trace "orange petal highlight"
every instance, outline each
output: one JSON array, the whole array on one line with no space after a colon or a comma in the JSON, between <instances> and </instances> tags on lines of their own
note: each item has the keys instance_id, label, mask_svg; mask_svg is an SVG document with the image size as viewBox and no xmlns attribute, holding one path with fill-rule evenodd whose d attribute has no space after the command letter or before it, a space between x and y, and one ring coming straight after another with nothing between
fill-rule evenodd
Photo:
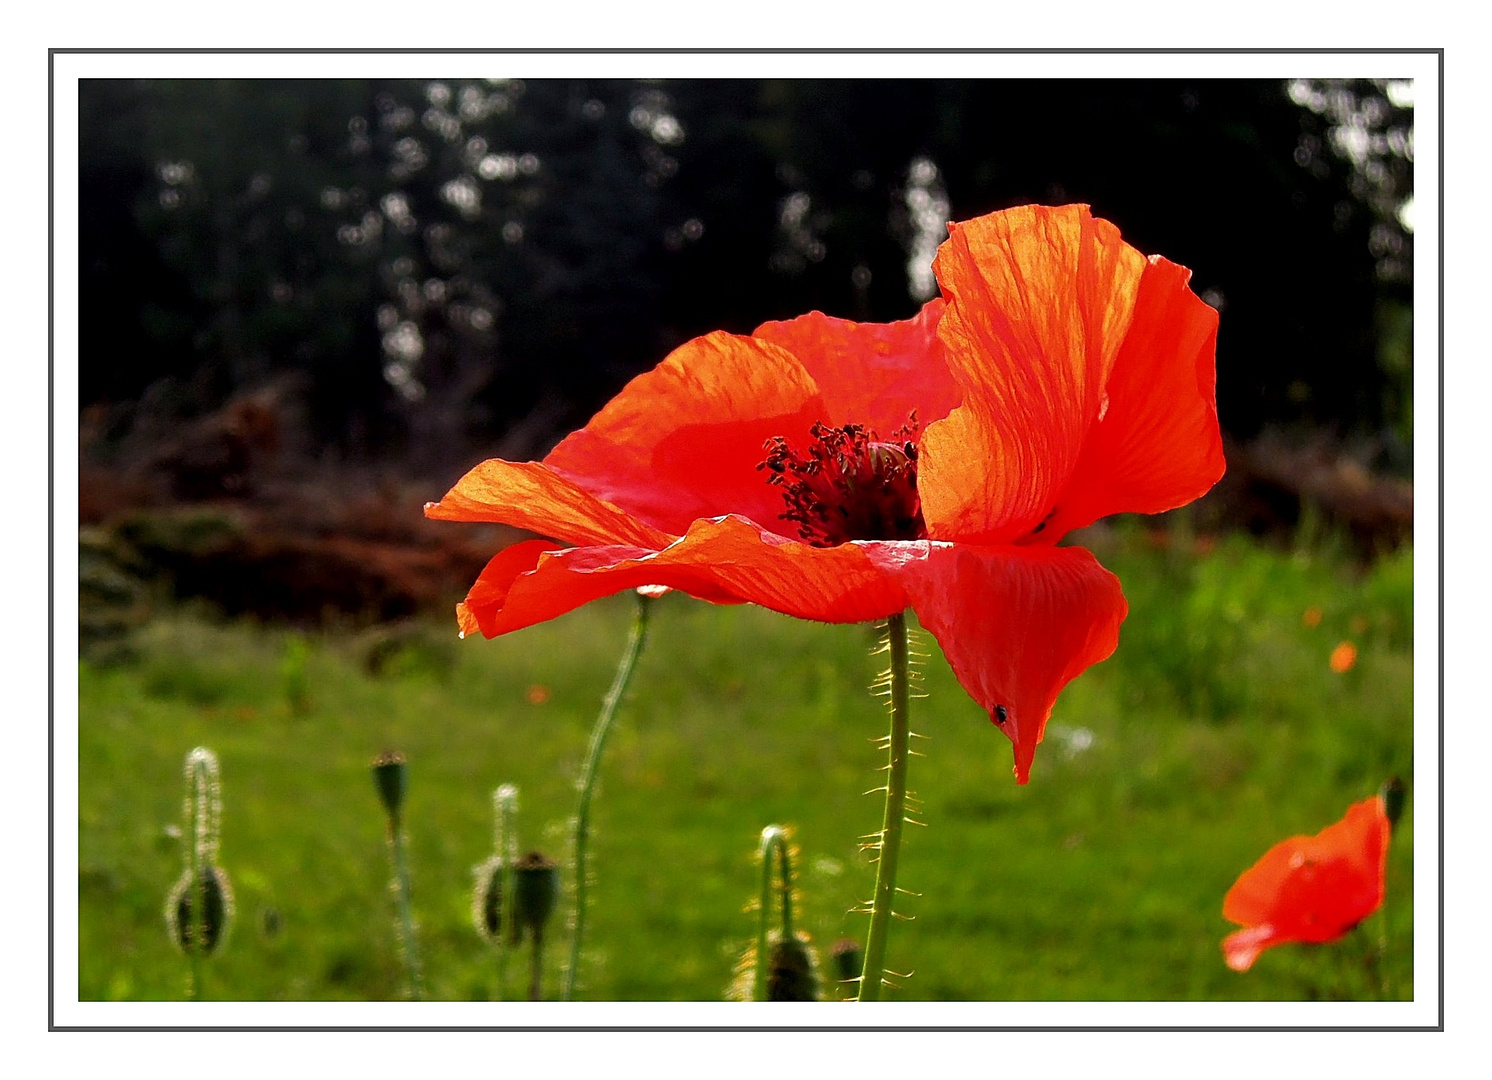
<instances>
[{"instance_id":1,"label":"orange petal highlight","mask_svg":"<svg viewBox=\"0 0 1492 1080\"><path fill-rule=\"evenodd\" d=\"M816 311L791 320L764 323L752 336L780 345L798 359L821 390L832 424L855 423L871 427L884 440L902 426L914 410L923 426L947 415L959 402L962 394L945 361L937 329L946 302L939 296L928 302L914 318L890 323L862 323L831 317Z\"/></svg>"},{"instance_id":2,"label":"orange petal highlight","mask_svg":"<svg viewBox=\"0 0 1492 1080\"><path fill-rule=\"evenodd\" d=\"M463 631L478 630L489 638L553 618L592 600L638 586L663 585L714 603L751 602L792 616L829 622L858 622L881 618L904 609L908 601L902 589L873 564L860 544L820 548L782 538L746 520L734 516L696 522L683 537L659 551L623 545L557 549L536 540L507 549L489 562L458 611Z\"/></svg>"},{"instance_id":3,"label":"orange petal highlight","mask_svg":"<svg viewBox=\"0 0 1492 1080\"><path fill-rule=\"evenodd\" d=\"M1060 689L1085 670L1113 653L1127 608L1118 579L1081 548L977 547L967 545L902 543L876 545L871 556L903 585L922 624L939 642L958 680L1013 742L1017 783L1026 784L1035 752ZM915 546L925 551L924 557L893 562L891 558Z\"/></svg>"},{"instance_id":4,"label":"orange petal highlight","mask_svg":"<svg viewBox=\"0 0 1492 1080\"><path fill-rule=\"evenodd\" d=\"M805 439L811 424L828 416L815 381L792 355L773 343L717 331L684 344L652 370L635 378L582 429L565 438L545 459L545 464L580 488L664 532L681 536L693 520L735 513L775 528L785 507L779 490L768 485L756 466L765 458L764 444L773 434Z\"/></svg>"},{"instance_id":5,"label":"orange petal highlight","mask_svg":"<svg viewBox=\"0 0 1492 1080\"><path fill-rule=\"evenodd\" d=\"M1223 916L1255 932L1246 937L1233 934L1223 944L1230 966L1244 971L1262 949L1289 942L1326 942L1338 938L1381 906L1390 827L1382 799L1378 795L1350 806L1343 819L1314 836L1295 836L1278 843L1239 877L1224 899Z\"/></svg>"},{"instance_id":6,"label":"orange petal highlight","mask_svg":"<svg viewBox=\"0 0 1492 1080\"><path fill-rule=\"evenodd\" d=\"M1058 498L1040 539L1053 542L1073 529L1083 527L1107 515L1123 512L1158 513L1189 503L1209 490L1222 477L1225 465L1215 402L1215 353L1218 313L1188 289L1190 270L1155 256L1146 266L1140 282L1132 320L1114 362L1097 418L1089 430L1072 477Z\"/></svg>"},{"instance_id":7,"label":"orange petal highlight","mask_svg":"<svg viewBox=\"0 0 1492 1080\"><path fill-rule=\"evenodd\" d=\"M918 485L930 536L938 539L990 544L1012 541L1040 525L1074 472L1088 430L1101 412L1105 387L1132 317L1146 259L1122 240L1113 224L1092 217L1086 206L1016 208L951 226L933 266L949 303L939 328L950 370L964 393L964 404L924 432Z\"/></svg>"},{"instance_id":8,"label":"orange petal highlight","mask_svg":"<svg viewBox=\"0 0 1492 1080\"><path fill-rule=\"evenodd\" d=\"M613 505L586 492L540 463L512 463L493 458L469 470L439 502L426 504L425 516L440 520L501 523L573 544L608 544L625 543L662 547L673 537L640 522Z\"/></svg>"}]
</instances>

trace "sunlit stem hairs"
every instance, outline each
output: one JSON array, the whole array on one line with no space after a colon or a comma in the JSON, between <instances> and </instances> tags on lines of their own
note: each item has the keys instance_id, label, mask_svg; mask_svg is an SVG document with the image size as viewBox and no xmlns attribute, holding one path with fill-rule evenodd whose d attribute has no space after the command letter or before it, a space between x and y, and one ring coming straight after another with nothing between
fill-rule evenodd
<instances>
[{"instance_id":1,"label":"sunlit stem hairs","mask_svg":"<svg viewBox=\"0 0 1492 1080\"><path fill-rule=\"evenodd\" d=\"M819 999L815 965L806 940L794 929L793 908L792 846L785 828L773 825L763 829L759 851L762 868L758 929L753 961L752 999L756 1001L813 1001ZM778 872L776 891L780 897L780 925L774 934L771 929L774 886L774 864Z\"/></svg>"},{"instance_id":2,"label":"sunlit stem hairs","mask_svg":"<svg viewBox=\"0 0 1492 1080\"><path fill-rule=\"evenodd\" d=\"M185 759L184 840L184 872L168 894L165 913L171 942L191 959L188 995L192 1001L202 997L202 959L216 952L224 942L233 911L233 898L227 875L216 864L220 837L221 801L219 766L214 753L200 746L189 753Z\"/></svg>"},{"instance_id":3,"label":"sunlit stem hairs","mask_svg":"<svg viewBox=\"0 0 1492 1080\"><path fill-rule=\"evenodd\" d=\"M635 616L626 646L612 683L604 699L591 734L586 760L578 785L578 802L573 824L572 852L573 858L574 903L568 962L564 971L561 1000L573 1000L580 959L588 895L588 875L587 860L590 825L590 807L602 753L619 703L625 692L646 639L651 598L639 591L635 595Z\"/></svg>"},{"instance_id":4,"label":"sunlit stem hairs","mask_svg":"<svg viewBox=\"0 0 1492 1080\"><path fill-rule=\"evenodd\" d=\"M494 791L494 845L492 855L475 869L476 882L473 894L472 915L478 934L492 946L496 954L497 968L497 1000L505 1000L507 996L507 962L510 948L505 926L512 923L514 866L517 860L517 844L516 821L518 790L514 784L503 784Z\"/></svg>"},{"instance_id":5,"label":"sunlit stem hairs","mask_svg":"<svg viewBox=\"0 0 1492 1080\"><path fill-rule=\"evenodd\" d=\"M888 760L884 787L885 799L882 828L861 846L876 852L877 873L870 909L871 919L864 952L864 962L857 1001L879 1001L885 973L884 961L895 895L900 846L907 809L907 767L910 750L909 703L911 678L908 631L904 612L888 618L883 648L889 655L888 667L876 684L876 689L888 697L891 726L886 741Z\"/></svg>"},{"instance_id":6,"label":"sunlit stem hairs","mask_svg":"<svg viewBox=\"0 0 1492 1080\"><path fill-rule=\"evenodd\" d=\"M402 810L407 784L407 765L401 754L389 750L375 759L371 767L376 789L387 816L387 834L393 874L390 886L397 903L400 953L406 970L407 991L411 1000L421 1000L423 996L423 980L410 895L410 884L402 820Z\"/></svg>"}]
</instances>

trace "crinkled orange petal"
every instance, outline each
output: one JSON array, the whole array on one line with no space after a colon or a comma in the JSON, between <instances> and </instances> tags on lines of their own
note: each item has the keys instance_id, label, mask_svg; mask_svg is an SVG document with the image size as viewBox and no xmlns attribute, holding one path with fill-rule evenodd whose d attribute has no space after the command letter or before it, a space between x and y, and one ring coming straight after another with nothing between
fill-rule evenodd
<instances>
[{"instance_id":1,"label":"crinkled orange petal","mask_svg":"<svg viewBox=\"0 0 1492 1080\"><path fill-rule=\"evenodd\" d=\"M752 336L782 346L799 360L820 389L831 421L838 425L856 423L872 428L885 440L905 424L913 410L923 427L947 415L961 400L961 391L943 359L943 345L936 332L946 302L940 296L928 302L914 318L890 323L863 323L827 316L817 311L789 320L764 323Z\"/></svg>"},{"instance_id":2,"label":"crinkled orange petal","mask_svg":"<svg viewBox=\"0 0 1492 1080\"><path fill-rule=\"evenodd\" d=\"M1189 503L1209 490L1222 477L1225 466L1215 400L1215 354L1218 314L1188 288L1190 270L1161 258L1152 256L1141 279L1133 317L1113 365L1098 418L1089 430L1074 472L1039 538L1050 541L1110 514L1124 512L1158 513Z\"/></svg>"},{"instance_id":3,"label":"crinkled orange petal","mask_svg":"<svg viewBox=\"0 0 1492 1080\"><path fill-rule=\"evenodd\" d=\"M1268 927L1271 933L1260 949L1287 942L1326 942L1341 936L1381 906L1390 829L1381 797L1375 796L1351 806L1343 819L1314 836L1293 836L1277 844L1239 877L1224 899L1223 917L1246 927Z\"/></svg>"},{"instance_id":4,"label":"crinkled orange petal","mask_svg":"<svg viewBox=\"0 0 1492 1080\"><path fill-rule=\"evenodd\" d=\"M950 225L950 237L939 249L934 268L949 304L939 325L947 362L964 395L964 404L925 431L921 445L919 492L930 537L996 545L1014 540L1038 527L1075 470L1088 430L1100 412L1106 383L1130 322L1146 261L1108 222L1092 217L1086 206L1042 207L1021 207Z\"/></svg>"},{"instance_id":5,"label":"crinkled orange petal","mask_svg":"<svg viewBox=\"0 0 1492 1080\"><path fill-rule=\"evenodd\" d=\"M568 550L549 541L536 539L511 545L497 553L487 564L469 591L467 597L457 605L457 622L462 637L483 631L479 613L485 614L501 607L513 582L519 575L532 571L538 563L541 556Z\"/></svg>"},{"instance_id":6,"label":"crinkled orange petal","mask_svg":"<svg viewBox=\"0 0 1492 1080\"><path fill-rule=\"evenodd\" d=\"M491 637L550 619L595 599L640 586L663 585L714 603L751 602L794 617L830 622L859 622L882 618L907 607L906 592L873 563L859 543L824 549L785 539L740 517L697 520L684 536L661 550L619 545L556 549L537 540L508 549L489 562L458 611L463 631L469 627Z\"/></svg>"},{"instance_id":7,"label":"crinkled orange petal","mask_svg":"<svg viewBox=\"0 0 1492 1080\"><path fill-rule=\"evenodd\" d=\"M1118 579L1082 548L992 547L926 542L878 545L868 550L889 575L901 582L922 625L937 639L962 687L996 720L1000 706L1006 717L999 726L1013 742L1017 783L1026 784L1035 752L1060 689L1083 671L1112 654L1127 607ZM906 559L904 552L920 547L925 557Z\"/></svg>"},{"instance_id":8,"label":"crinkled orange petal","mask_svg":"<svg viewBox=\"0 0 1492 1080\"><path fill-rule=\"evenodd\" d=\"M493 459L480 464L466 473L439 502L426 504L425 515L431 519L505 524L575 544L637 544L652 547L666 546L672 537L633 518L615 506L584 491L540 462L514 463Z\"/></svg>"},{"instance_id":9,"label":"crinkled orange petal","mask_svg":"<svg viewBox=\"0 0 1492 1080\"><path fill-rule=\"evenodd\" d=\"M680 536L695 519L735 513L775 528L785 507L780 490L769 485L756 467L765 458L764 443L772 436L805 437L813 423L828 416L815 381L791 354L773 343L718 331L682 345L652 370L633 379L585 427L564 439L545 459L545 464L586 492L617 507L656 529Z\"/></svg>"}]
</instances>

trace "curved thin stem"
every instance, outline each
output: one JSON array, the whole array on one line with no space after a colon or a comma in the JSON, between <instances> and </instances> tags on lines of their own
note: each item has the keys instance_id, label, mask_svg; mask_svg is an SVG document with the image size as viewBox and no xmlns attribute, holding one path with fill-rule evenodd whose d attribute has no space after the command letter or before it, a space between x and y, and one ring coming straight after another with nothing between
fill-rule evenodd
<instances>
[{"instance_id":1,"label":"curved thin stem","mask_svg":"<svg viewBox=\"0 0 1492 1080\"><path fill-rule=\"evenodd\" d=\"M770 926L773 891L773 855L774 847L780 854L783 884L782 890L784 938L791 934L791 909L789 877L790 869L787 839L781 826L772 825L763 830L759 852L762 866L758 930L753 981L753 1001L764 1001L768 1000L768 960L770 944Z\"/></svg>"},{"instance_id":2,"label":"curved thin stem","mask_svg":"<svg viewBox=\"0 0 1492 1080\"><path fill-rule=\"evenodd\" d=\"M778 850L780 866L780 883L782 918L781 925L783 940L788 941L794 937L792 894L792 882L791 859L788 841L784 834L779 843Z\"/></svg>"},{"instance_id":3,"label":"curved thin stem","mask_svg":"<svg viewBox=\"0 0 1492 1080\"><path fill-rule=\"evenodd\" d=\"M895 892L895 884L907 796L906 773L909 750L909 677L907 629L904 612L888 618L888 646L890 655L889 684L891 712L885 807L879 845L875 889L858 998L859 1002L880 1000L884 971L884 960Z\"/></svg>"},{"instance_id":4,"label":"curved thin stem","mask_svg":"<svg viewBox=\"0 0 1492 1080\"><path fill-rule=\"evenodd\" d=\"M188 856L190 879L190 925L186 932L189 949L190 971L189 1000L196 1001L201 1000L203 971L202 955L206 932L206 889L202 879L202 867L204 824L202 818L206 810L206 800L201 791L202 778L194 768L193 779L194 785L191 820L191 844Z\"/></svg>"},{"instance_id":5,"label":"curved thin stem","mask_svg":"<svg viewBox=\"0 0 1492 1080\"><path fill-rule=\"evenodd\" d=\"M586 866L590 805L601 758L617 707L626 690L646 638L651 599L637 593L636 613L628 641L611 686L604 699L591 735L586 761L580 782L573 843L575 862L575 908L568 964L565 971L561 1000L568 1001L573 999L585 921L587 897Z\"/></svg>"}]
</instances>

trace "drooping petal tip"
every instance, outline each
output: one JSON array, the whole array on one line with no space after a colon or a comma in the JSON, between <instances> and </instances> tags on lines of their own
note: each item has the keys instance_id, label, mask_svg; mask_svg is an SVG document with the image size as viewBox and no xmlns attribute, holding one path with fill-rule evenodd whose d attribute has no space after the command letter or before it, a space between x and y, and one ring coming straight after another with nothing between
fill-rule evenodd
<instances>
[{"instance_id":1,"label":"drooping petal tip","mask_svg":"<svg viewBox=\"0 0 1492 1080\"><path fill-rule=\"evenodd\" d=\"M903 587L923 627L938 640L959 682L1013 744L1016 782L1027 784L1035 753L1060 690L1070 681L1114 652L1127 607L1118 579L1082 548L983 547L935 542L866 546L871 558Z\"/></svg>"},{"instance_id":2,"label":"drooping petal tip","mask_svg":"<svg viewBox=\"0 0 1492 1080\"><path fill-rule=\"evenodd\" d=\"M1249 969L1264 949L1275 943L1276 931L1272 926L1265 924L1259 926L1246 928L1228 935L1222 942L1222 948L1227 966L1235 971L1243 972Z\"/></svg>"}]
</instances>

